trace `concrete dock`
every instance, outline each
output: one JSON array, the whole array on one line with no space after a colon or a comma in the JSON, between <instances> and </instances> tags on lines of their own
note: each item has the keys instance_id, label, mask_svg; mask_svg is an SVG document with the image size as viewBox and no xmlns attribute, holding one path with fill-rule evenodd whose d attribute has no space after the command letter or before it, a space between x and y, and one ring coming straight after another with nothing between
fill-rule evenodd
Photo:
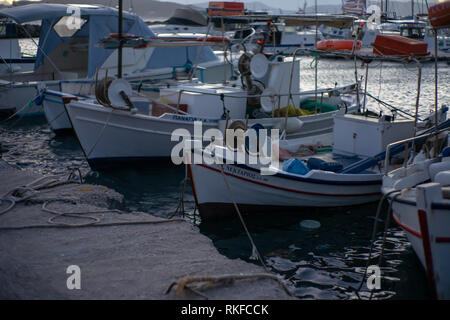
<instances>
[{"instance_id":1,"label":"concrete dock","mask_svg":"<svg viewBox=\"0 0 450 320\"><path fill-rule=\"evenodd\" d=\"M264 268L238 259L230 260L218 252L209 238L200 234L196 227L183 219L165 220L143 213L125 213L110 209L122 202L122 195L103 186L88 185L74 182L40 189L36 194L28 189L13 194L17 197L24 196L27 200L18 202L10 210L0 215L0 299L223 299L293 299L271 273L266 278ZM14 189L42 177L38 174L25 170L20 170L0 160L0 198ZM258 277L211 283L205 288L189 281L196 277L231 275L258 275ZM70 286L74 274L68 266L79 266L79 289ZM0 212L11 206L11 202L3 200L0 204ZM167 293L169 286L175 282L175 287Z\"/></svg>"}]
</instances>

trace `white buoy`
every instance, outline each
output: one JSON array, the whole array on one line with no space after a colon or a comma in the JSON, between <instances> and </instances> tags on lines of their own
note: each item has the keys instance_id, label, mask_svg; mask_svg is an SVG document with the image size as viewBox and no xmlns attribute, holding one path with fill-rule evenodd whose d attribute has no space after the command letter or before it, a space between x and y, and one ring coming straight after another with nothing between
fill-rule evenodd
<instances>
[{"instance_id":1,"label":"white buoy","mask_svg":"<svg viewBox=\"0 0 450 320\"><path fill-rule=\"evenodd\" d=\"M321 225L319 221L311 220L304 220L300 222L300 226L305 229L310 230L315 230L319 228L320 228Z\"/></svg>"},{"instance_id":2,"label":"white buoy","mask_svg":"<svg viewBox=\"0 0 450 320\"><path fill-rule=\"evenodd\" d=\"M276 109L275 108L278 100L278 94L276 90L272 88L268 87L263 91L262 96L260 102L262 109L266 112L271 112Z\"/></svg>"},{"instance_id":3,"label":"white buoy","mask_svg":"<svg viewBox=\"0 0 450 320\"><path fill-rule=\"evenodd\" d=\"M128 81L127 81L123 79L116 79L112 81L107 90L108 98L111 104L112 105L116 107L123 107L127 106L127 104L122 97L120 93L122 91L130 98L132 94L132 90L131 86Z\"/></svg>"},{"instance_id":4,"label":"white buoy","mask_svg":"<svg viewBox=\"0 0 450 320\"><path fill-rule=\"evenodd\" d=\"M259 53L253 56L251 61L250 63L250 67L251 73L256 79L260 79L264 78L267 74L269 69L269 61L264 54Z\"/></svg>"}]
</instances>

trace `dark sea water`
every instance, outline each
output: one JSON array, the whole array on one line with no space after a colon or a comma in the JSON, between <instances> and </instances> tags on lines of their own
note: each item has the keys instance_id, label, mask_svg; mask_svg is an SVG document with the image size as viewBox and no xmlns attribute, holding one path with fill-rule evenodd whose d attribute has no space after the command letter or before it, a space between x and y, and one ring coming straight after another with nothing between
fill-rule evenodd
<instances>
[{"instance_id":1,"label":"dark sea water","mask_svg":"<svg viewBox=\"0 0 450 320\"><path fill-rule=\"evenodd\" d=\"M296 214L279 212L245 218L248 227L269 268L285 277L299 297L305 299L356 299L354 291L359 285L366 264L377 203L347 209L300 209ZM137 169L127 167L111 172L95 172L90 169L74 135L55 136L43 117L15 119L0 124L0 130L3 159L22 168L37 171L43 174L67 174L71 168L80 168L87 182L105 185L125 195L123 209L143 211L163 217L170 217L177 207L181 188L180 183L184 176L184 167L171 165L168 161L149 162L147 166ZM424 272L403 231L391 222L387 235L383 257L381 289L373 295L378 299L430 299ZM375 63L369 74L369 92L404 110L412 111L414 107L416 91L417 71L415 66L389 63L383 63L381 71L379 63ZM250 258L252 251L246 234L238 219L212 223L202 223L199 217L193 213L194 207L192 192L189 185L185 197L185 206L187 217L204 234L210 238L221 253L232 259L238 258L257 263ZM319 60L319 87L349 84L354 80L353 61ZM434 103L433 64L425 64L423 71L421 105L421 115L427 114ZM449 79L449 66L440 62L439 77L440 103L450 104ZM314 72L311 66L312 58L303 58L301 65L301 89L314 89ZM379 230L375 244L374 256L378 258L382 245L382 232L386 215L384 210L379 223ZM313 232L300 228L300 222L306 219L320 221L321 227ZM367 297L367 289L364 284L361 296ZM374 111L380 106L371 102L370 106Z\"/></svg>"}]
</instances>

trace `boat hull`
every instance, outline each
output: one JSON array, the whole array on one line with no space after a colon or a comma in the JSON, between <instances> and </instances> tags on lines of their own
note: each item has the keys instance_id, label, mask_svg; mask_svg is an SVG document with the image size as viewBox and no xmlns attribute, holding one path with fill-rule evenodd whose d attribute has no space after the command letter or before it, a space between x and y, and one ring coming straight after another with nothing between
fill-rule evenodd
<instances>
[{"instance_id":1,"label":"boat hull","mask_svg":"<svg viewBox=\"0 0 450 320\"><path fill-rule=\"evenodd\" d=\"M33 70L35 65L35 59L33 58L21 58L17 59L4 59L0 60L0 75L3 76L13 73L20 72L29 72Z\"/></svg>"},{"instance_id":2,"label":"boat hull","mask_svg":"<svg viewBox=\"0 0 450 320\"><path fill-rule=\"evenodd\" d=\"M222 165L193 164L188 166L191 176L192 186L200 213L203 219L220 218L227 215L232 216L236 214L232 204L234 200L245 213L252 213L259 212L264 206L266 210L273 210L277 209L285 211L300 210L301 207L343 207L366 203L378 200L380 196L381 176L373 173L367 180L361 175L343 175L339 176L330 172L309 172L304 178L294 175L279 173L275 175L261 175L259 170L243 165L234 165L224 164L222 173ZM224 179L224 174L232 193L232 198ZM336 182L335 177L341 180Z\"/></svg>"},{"instance_id":3,"label":"boat hull","mask_svg":"<svg viewBox=\"0 0 450 320\"><path fill-rule=\"evenodd\" d=\"M448 227L450 224L450 204L440 204L434 203L431 205L432 215L424 212L421 214L426 216L426 222L424 225L423 218L420 217L421 213L418 209L414 194L414 190L408 192L413 196L404 196L396 197L393 201L392 207L394 219L397 223L405 232L408 239L411 244L413 249L425 270L427 270L427 264L426 257L428 253L434 262L434 278L439 278L436 286L437 298L442 299L450 299L450 230ZM427 243L427 238L423 235L428 233L430 234L432 240ZM430 247L431 251L427 253L426 246Z\"/></svg>"},{"instance_id":4,"label":"boat hull","mask_svg":"<svg viewBox=\"0 0 450 320\"><path fill-rule=\"evenodd\" d=\"M60 89L58 81L46 82L48 83L43 82L21 83L6 84L0 87L0 111L4 113L15 113L19 116L42 115L43 111L42 100L38 97L40 97L43 89L46 88L53 90L58 90Z\"/></svg>"},{"instance_id":5,"label":"boat hull","mask_svg":"<svg viewBox=\"0 0 450 320\"><path fill-rule=\"evenodd\" d=\"M52 130L56 133L71 131L72 130L72 126L65 110L63 98L65 95L59 92L54 92L47 90L44 94L43 104L43 108L45 116Z\"/></svg>"},{"instance_id":6,"label":"boat hull","mask_svg":"<svg viewBox=\"0 0 450 320\"><path fill-rule=\"evenodd\" d=\"M187 129L193 137L194 133L194 120L202 121L203 131L217 126L217 121L173 114L165 114L160 117L156 117L140 114L133 115L128 111L115 110L97 104L78 101L73 101L65 106L71 123L87 159L93 169L105 169L109 167L115 167L126 162L143 162L149 159L170 157L173 147L182 140L171 141L172 132L177 129Z\"/></svg>"},{"instance_id":7,"label":"boat hull","mask_svg":"<svg viewBox=\"0 0 450 320\"><path fill-rule=\"evenodd\" d=\"M15 113L19 116L43 114L44 110L42 100L38 99L34 102L37 97L41 96L43 90L46 89L56 91L63 91L70 94L77 95L78 89L66 91L65 88L70 84L77 88L95 83L94 79L75 79L71 80L61 80L35 81L19 83L5 83L0 85L0 112L7 113ZM229 64L224 64L219 61L205 63L200 65L206 69L194 73L205 82L214 83L222 82L225 76L230 78L231 70ZM144 82L149 80L162 79L169 79L174 76L172 68L165 68L152 70L146 72L133 74L125 77L132 82ZM60 114L61 105L59 108L52 103L52 109L54 108L56 113ZM69 122L67 118L59 124L54 124L59 127L64 124L67 126ZM69 129L72 127L69 126L62 129Z\"/></svg>"}]
</instances>

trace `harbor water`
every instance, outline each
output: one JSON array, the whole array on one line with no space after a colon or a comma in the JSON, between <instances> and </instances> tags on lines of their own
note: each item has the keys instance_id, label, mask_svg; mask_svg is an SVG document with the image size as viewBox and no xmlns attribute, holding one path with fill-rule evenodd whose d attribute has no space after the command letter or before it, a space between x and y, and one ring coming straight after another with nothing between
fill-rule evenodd
<instances>
[{"instance_id":1,"label":"harbor water","mask_svg":"<svg viewBox=\"0 0 450 320\"><path fill-rule=\"evenodd\" d=\"M355 291L359 286L369 252L371 231L373 227L377 203L352 208L334 209L300 209L295 213L276 212L244 218L258 248L270 269L288 279L297 296L304 299L357 299ZM45 174L65 174L72 168L79 168L88 183L105 185L124 195L123 209L144 211L162 217L168 217L175 213L181 192L181 183L185 173L184 167L171 164L170 160L160 161L150 161L142 168L125 167L111 172L96 172L91 170L74 135L56 136L45 121L45 116L38 117L16 118L0 124L2 159L25 169L30 169ZM427 299L432 297L428 292L426 276L404 233L395 223L391 222L384 246L381 289L375 292L375 299ZM372 62L369 72L368 92L384 101L412 113L415 107L417 82L417 67L414 63L408 64L385 62ZM246 234L238 219L204 224L194 212L194 200L189 185L185 197L185 211L192 224L211 239L221 253L230 258L240 258L250 262L259 263L250 258L252 251ZM323 60L318 60L318 88L331 87L348 84L355 81L354 62L349 60ZM427 115L434 106L434 63L427 63L423 65L420 102L420 116ZM439 62L439 106L450 103L450 66ZM310 57L301 57L301 90L314 89L314 60ZM382 249L382 231L386 216L386 209L381 216L373 255L375 264ZM318 229L307 230L299 225L304 220L314 220L321 223ZM379 112L381 106L368 98L369 109ZM358 61L358 78L366 72ZM367 288L364 283L362 295L367 296Z\"/></svg>"}]
</instances>

